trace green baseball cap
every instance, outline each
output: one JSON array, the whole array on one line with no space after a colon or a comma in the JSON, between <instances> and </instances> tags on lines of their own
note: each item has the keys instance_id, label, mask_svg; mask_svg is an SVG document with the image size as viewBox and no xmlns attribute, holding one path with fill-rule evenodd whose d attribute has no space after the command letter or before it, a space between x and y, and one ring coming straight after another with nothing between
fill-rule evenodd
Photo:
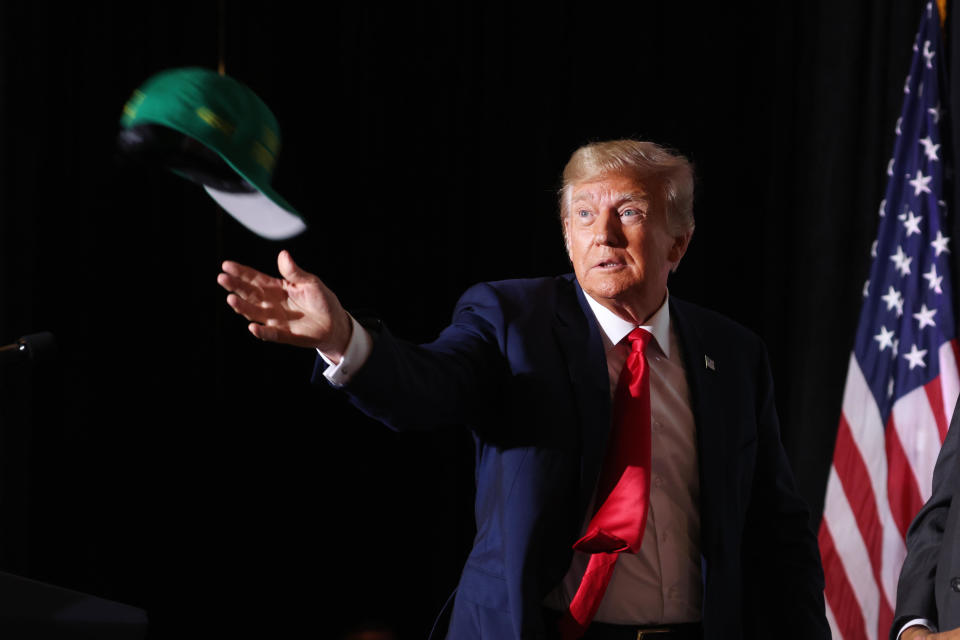
<instances>
[{"instance_id":1,"label":"green baseball cap","mask_svg":"<svg viewBox=\"0 0 960 640\"><path fill-rule=\"evenodd\" d=\"M124 107L118 144L126 154L166 166L178 174L203 185L208 194L233 217L252 231L265 238L279 240L295 236L306 229L306 225L295 209L273 190L270 183L281 145L280 131L275 117L263 101L248 87L231 78L203 68L180 68L163 71L151 77L135 91Z\"/></svg>"}]
</instances>

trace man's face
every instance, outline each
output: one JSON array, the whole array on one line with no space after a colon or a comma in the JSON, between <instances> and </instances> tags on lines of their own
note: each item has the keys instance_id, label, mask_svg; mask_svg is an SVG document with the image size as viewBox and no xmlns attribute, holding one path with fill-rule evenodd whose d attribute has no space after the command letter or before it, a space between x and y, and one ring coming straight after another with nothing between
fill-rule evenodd
<instances>
[{"instance_id":1,"label":"man's face","mask_svg":"<svg viewBox=\"0 0 960 640\"><path fill-rule=\"evenodd\" d=\"M578 281L585 292L622 317L638 322L646 320L660 305L664 299L668 274L684 254L692 232L673 235L668 225L664 206L649 195L643 185L628 176L611 175L577 185L573 188L565 225L569 255Z\"/></svg>"}]
</instances>

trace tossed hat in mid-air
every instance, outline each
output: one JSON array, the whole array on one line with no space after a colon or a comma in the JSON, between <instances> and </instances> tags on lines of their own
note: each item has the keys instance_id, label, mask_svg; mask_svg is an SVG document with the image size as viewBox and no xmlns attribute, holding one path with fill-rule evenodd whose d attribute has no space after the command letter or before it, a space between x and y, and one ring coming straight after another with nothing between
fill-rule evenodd
<instances>
[{"instance_id":1,"label":"tossed hat in mid-air","mask_svg":"<svg viewBox=\"0 0 960 640\"><path fill-rule=\"evenodd\" d=\"M293 237L307 228L297 211L271 188L271 178L280 148L280 131L273 113L253 91L234 79L203 68L180 68L163 71L151 77L135 91L124 107L118 143L122 151L128 155L165 166L180 175L203 185L208 194L239 222L262 237L277 240Z\"/></svg>"}]
</instances>

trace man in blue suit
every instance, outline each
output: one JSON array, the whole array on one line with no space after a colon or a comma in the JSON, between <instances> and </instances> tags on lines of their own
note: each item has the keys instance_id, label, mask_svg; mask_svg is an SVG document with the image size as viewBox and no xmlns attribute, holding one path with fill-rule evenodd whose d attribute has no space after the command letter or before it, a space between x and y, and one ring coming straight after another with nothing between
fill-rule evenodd
<instances>
[{"instance_id":1,"label":"man in blue suit","mask_svg":"<svg viewBox=\"0 0 960 640\"><path fill-rule=\"evenodd\" d=\"M395 429L426 429L459 423L473 430L477 447L476 537L456 592L447 637L455 639L559 638L614 638L829 638L822 597L823 579L817 547L781 445L765 348L756 336L724 317L668 296L667 278L686 252L693 230L693 175L687 159L646 141L618 140L578 148L565 169L560 208L562 227L574 275L487 283L470 288L458 303L452 323L432 344L413 345L394 338L385 327L358 325L317 277L300 270L286 251L277 258L281 279L227 261L217 281L230 292L227 304L251 321L248 329L258 338L316 348L321 354L316 373L343 389L360 409ZM638 545L614 550L589 548L577 543L608 494L598 486L624 428L612 417L639 326L647 337L641 350L649 379L642 442L650 442ZM598 593L599 602L578 625L567 624L583 589ZM596 592L592 560L610 552L613 568Z\"/></svg>"}]
</instances>

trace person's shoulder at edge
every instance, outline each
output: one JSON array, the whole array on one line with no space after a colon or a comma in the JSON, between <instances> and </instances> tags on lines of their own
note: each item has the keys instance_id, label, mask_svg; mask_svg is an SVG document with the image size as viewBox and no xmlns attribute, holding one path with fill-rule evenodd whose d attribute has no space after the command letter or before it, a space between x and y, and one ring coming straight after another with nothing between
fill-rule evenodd
<instances>
[{"instance_id":1,"label":"person's shoulder at edge","mask_svg":"<svg viewBox=\"0 0 960 640\"><path fill-rule=\"evenodd\" d=\"M479 301L485 301L493 296L502 308L505 316L510 317L539 305L531 305L532 302L552 302L565 291L575 295L575 278L573 273L563 275L499 280L477 283L468 288L459 299L455 313L463 308Z\"/></svg>"}]
</instances>

